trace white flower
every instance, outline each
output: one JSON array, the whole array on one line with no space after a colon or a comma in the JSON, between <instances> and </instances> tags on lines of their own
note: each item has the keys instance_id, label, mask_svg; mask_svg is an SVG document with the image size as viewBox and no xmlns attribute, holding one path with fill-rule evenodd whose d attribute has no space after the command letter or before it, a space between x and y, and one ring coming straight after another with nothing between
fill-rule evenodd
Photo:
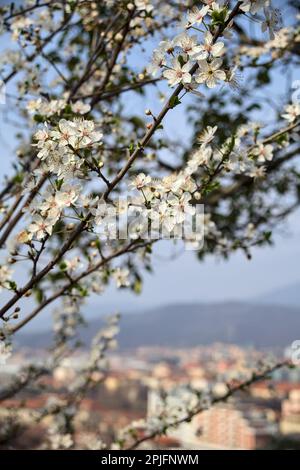
<instances>
[{"instance_id":1,"label":"white flower","mask_svg":"<svg viewBox=\"0 0 300 470\"><path fill-rule=\"evenodd\" d=\"M45 219L40 216L40 215L36 214L33 218L31 223L28 228L29 232L34 236L36 236L37 240L41 240L47 235L45 234L51 235L53 227L53 220L51 219Z\"/></svg>"},{"instance_id":2,"label":"white flower","mask_svg":"<svg viewBox=\"0 0 300 470\"><path fill-rule=\"evenodd\" d=\"M271 0L244 0L242 4L241 4L239 8L243 11L245 12L249 12L253 14L255 14L261 9L265 6L269 5L270 1Z\"/></svg>"},{"instance_id":3,"label":"white flower","mask_svg":"<svg viewBox=\"0 0 300 470\"><path fill-rule=\"evenodd\" d=\"M259 143L257 147L254 149L253 154L258 157L258 161L260 162L271 161L273 158L273 147L271 144L265 145L263 143Z\"/></svg>"},{"instance_id":4,"label":"white flower","mask_svg":"<svg viewBox=\"0 0 300 470\"><path fill-rule=\"evenodd\" d=\"M166 60L164 52L158 49L153 51L153 53L151 63L147 68L148 73L153 76L155 76L166 63Z\"/></svg>"},{"instance_id":5,"label":"white flower","mask_svg":"<svg viewBox=\"0 0 300 470\"><path fill-rule=\"evenodd\" d=\"M95 131L95 126L93 121L87 120L80 120L76 121L75 119L74 124L75 124L77 129L79 142L78 141L78 146L80 147L84 147L89 146L92 144L100 141L103 135L100 131Z\"/></svg>"},{"instance_id":6,"label":"white flower","mask_svg":"<svg viewBox=\"0 0 300 470\"><path fill-rule=\"evenodd\" d=\"M74 113L80 114L82 115L86 114L91 110L91 106L88 104L86 104L82 101L76 101L76 102L71 104L71 108Z\"/></svg>"},{"instance_id":7,"label":"white flower","mask_svg":"<svg viewBox=\"0 0 300 470\"><path fill-rule=\"evenodd\" d=\"M151 224L152 228L157 228L157 230L163 229L161 231L167 230L167 232L171 232L174 228L176 224L176 221L173 215L172 216L170 205L166 201L162 201L150 210L149 216L153 223Z\"/></svg>"},{"instance_id":8,"label":"white flower","mask_svg":"<svg viewBox=\"0 0 300 470\"><path fill-rule=\"evenodd\" d=\"M130 271L126 268L116 268L113 273L113 276L116 282L118 288L123 287L127 287L130 285L129 278Z\"/></svg>"},{"instance_id":9,"label":"white flower","mask_svg":"<svg viewBox=\"0 0 300 470\"><path fill-rule=\"evenodd\" d=\"M0 365L4 365L9 357L11 356L12 352L12 347L10 343L5 342L1 340L0 343Z\"/></svg>"},{"instance_id":10,"label":"white flower","mask_svg":"<svg viewBox=\"0 0 300 470\"><path fill-rule=\"evenodd\" d=\"M147 185L151 182L151 177L148 175L147 177L144 173L140 173L140 174L136 176L132 182L131 181L130 185L132 188L141 189Z\"/></svg>"},{"instance_id":11,"label":"white flower","mask_svg":"<svg viewBox=\"0 0 300 470\"><path fill-rule=\"evenodd\" d=\"M204 44L199 46L199 53L194 57L198 60L202 60L207 59L210 55L213 57L219 57L223 54L224 50L224 43L222 42L218 42L214 44L213 43L213 37L211 33L207 32L204 39Z\"/></svg>"},{"instance_id":12,"label":"white flower","mask_svg":"<svg viewBox=\"0 0 300 470\"><path fill-rule=\"evenodd\" d=\"M31 236L26 230L22 230L17 234L16 239L17 243L22 243L20 244L26 243L30 240Z\"/></svg>"},{"instance_id":13,"label":"white flower","mask_svg":"<svg viewBox=\"0 0 300 470\"><path fill-rule=\"evenodd\" d=\"M249 223L246 228L245 237L249 239L253 239L256 233L256 229L254 224L253 223Z\"/></svg>"},{"instance_id":14,"label":"white flower","mask_svg":"<svg viewBox=\"0 0 300 470\"><path fill-rule=\"evenodd\" d=\"M59 145L64 146L71 145L75 148L77 140L76 135L77 134L76 129L74 122L66 120L67 119L61 119L59 122L58 126L58 130L53 130L50 135L53 139L58 141Z\"/></svg>"},{"instance_id":15,"label":"white flower","mask_svg":"<svg viewBox=\"0 0 300 470\"><path fill-rule=\"evenodd\" d=\"M46 101L43 102L40 98L37 100L32 100L28 102L27 106L27 110L32 114L39 112L41 115L49 117L55 114L59 113L65 108L66 104L66 100L65 99Z\"/></svg>"},{"instance_id":16,"label":"white flower","mask_svg":"<svg viewBox=\"0 0 300 470\"><path fill-rule=\"evenodd\" d=\"M247 174L251 177L255 179L257 179L264 178L266 175L266 168L263 166L259 166L261 167L255 167Z\"/></svg>"},{"instance_id":17,"label":"white flower","mask_svg":"<svg viewBox=\"0 0 300 470\"><path fill-rule=\"evenodd\" d=\"M172 69L168 69L164 71L163 76L169 80L169 85L172 87L180 83L191 83L192 78L190 73L189 72L191 68L191 63L187 62L185 65L181 66L177 58L172 59Z\"/></svg>"},{"instance_id":18,"label":"white flower","mask_svg":"<svg viewBox=\"0 0 300 470\"><path fill-rule=\"evenodd\" d=\"M40 158L42 160L46 159L50 154L53 159L54 157L54 152L57 146L56 143L50 140L46 140L43 145L40 145L40 143L38 143L38 147L40 147L40 149L37 155L39 159Z\"/></svg>"},{"instance_id":19,"label":"white flower","mask_svg":"<svg viewBox=\"0 0 300 470\"><path fill-rule=\"evenodd\" d=\"M193 7L191 11L188 12L187 16L188 24L185 26L189 27L195 24L201 24L204 18L208 12L210 7L208 6L204 6L200 9L197 7Z\"/></svg>"},{"instance_id":20,"label":"white flower","mask_svg":"<svg viewBox=\"0 0 300 470\"><path fill-rule=\"evenodd\" d=\"M191 195L186 193L184 193L179 199L176 197L170 199L169 201L172 207L171 214L174 219L175 223L179 223L179 224L184 222L187 216L195 214L196 210L189 202L191 199Z\"/></svg>"},{"instance_id":21,"label":"white flower","mask_svg":"<svg viewBox=\"0 0 300 470\"><path fill-rule=\"evenodd\" d=\"M38 147L41 147L44 143L44 142L50 138L50 134L46 123L44 129L40 129L34 134L34 138L37 142L38 140Z\"/></svg>"},{"instance_id":22,"label":"white flower","mask_svg":"<svg viewBox=\"0 0 300 470\"><path fill-rule=\"evenodd\" d=\"M211 127L212 126L207 126L207 128L199 135L198 140L201 144L206 145L213 140L215 134L218 128L217 126Z\"/></svg>"},{"instance_id":23,"label":"white flower","mask_svg":"<svg viewBox=\"0 0 300 470\"><path fill-rule=\"evenodd\" d=\"M53 433L49 438L50 440L52 450L53 449L69 449L73 444L73 442L71 434L55 434Z\"/></svg>"},{"instance_id":24,"label":"white flower","mask_svg":"<svg viewBox=\"0 0 300 470\"><path fill-rule=\"evenodd\" d=\"M163 52L164 53L171 54L174 50L174 44L173 40L166 39L168 40L164 40L159 43L159 51Z\"/></svg>"},{"instance_id":25,"label":"white flower","mask_svg":"<svg viewBox=\"0 0 300 470\"><path fill-rule=\"evenodd\" d=\"M59 114L66 106L66 100L62 99L58 100L52 100L49 102L43 103L40 109L40 113L43 115L48 116L46 117L51 116L55 114Z\"/></svg>"},{"instance_id":26,"label":"white flower","mask_svg":"<svg viewBox=\"0 0 300 470\"><path fill-rule=\"evenodd\" d=\"M164 177L161 182L160 186L160 190L164 193L172 192L176 193L180 187L181 182L180 181L177 174L171 174L169 175Z\"/></svg>"},{"instance_id":27,"label":"white flower","mask_svg":"<svg viewBox=\"0 0 300 470\"><path fill-rule=\"evenodd\" d=\"M196 74L195 79L197 83L205 83L209 88L213 88L217 85L219 80L226 81L226 75L224 71L220 69L222 63L222 59L215 59L211 62L203 61L198 61L199 67L199 72Z\"/></svg>"},{"instance_id":28,"label":"white flower","mask_svg":"<svg viewBox=\"0 0 300 470\"><path fill-rule=\"evenodd\" d=\"M2 287L6 288L8 287L8 283L11 279L12 275L12 271L11 270L8 266L4 265L0 266L0 292L2 289Z\"/></svg>"},{"instance_id":29,"label":"white flower","mask_svg":"<svg viewBox=\"0 0 300 470\"><path fill-rule=\"evenodd\" d=\"M268 29L269 33L270 39L273 40L275 39L274 30L278 29L278 26L280 22L280 16L277 10L273 10L264 9L265 13L265 21L261 23L263 24L261 26L262 32L266 32Z\"/></svg>"},{"instance_id":30,"label":"white flower","mask_svg":"<svg viewBox=\"0 0 300 470\"><path fill-rule=\"evenodd\" d=\"M96 225L100 225L107 226L104 228L108 229L110 225L112 230L117 227L116 226L117 214L117 210L114 206L113 204L106 203L105 201L101 200L100 200L96 208L92 208L91 212L94 216L94 218Z\"/></svg>"},{"instance_id":31,"label":"white flower","mask_svg":"<svg viewBox=\"0 0 300 470\"><path fill-rule=\"evenodd\" d=\"M152 11L154 7L153 6L149 0L134 0L135 5L137 9L138 10L142 11L144 10L148 12L150 12Z\"/></svg>"},{"instance_id":32,"label":"white flower","mask_svg":"<svg viewBox=\"0 0 300 470\"><path fill-rule=\"evenodd\" d=\"M95 130L94 122L90 120L76 119L73 121L69 121L65 119L60 119L57 130L53 130L50 134L51 138L58 142L59 146L71 146L76 149L83 148L91 145L100 141L103 135L101 132Z\"/></svg>"},{"instance_id":33,"label":"white flower","mask_svg":"<svg viewBox=\"0 0 300 470\"><path fill-rule=\"evenodd\" d=\"M186 33L182 33L174 40L174 44L182 49L184 53L188 55L188 56L192 56L199 53L202 47L197 44L197 37L196 35L192 36L190 36Z\"/></svg>"},{"instance_id":34,"label":"white flower","mask_svg":"<svg viewBox=\"0 0 300 470\"><path fill-rule=\"evenodd\" d=\"M66 268L68 272L73 272L77 269L82 266L82 263L80 261L80 257L77 256L69 260L65 260Z\"/></svg>"},{"instance_id":35,"label":"white flower","mask_svg":"<svg viewBox=\"0 0 300 470\"><path fill-rule=\"evenodd\" d=\"M79 196L81 190L81 186L79 185L69 185L67 184L62 186L61 190L56 193L55 198L57 203L59 207L68 207L76 201Z\"/></svg>"},{"instance_id":36,"label":"white flower","mask_svg":"<svg viewBox=\"0 0 300 470\"><path fill-rule=\"evenodd\" d=\"M240 82L241 82L243 77L239 70L237 66L234 66L228 71L227 76L227 80L230 87L234 90L239 90L240 88Z\"/></svg>"},{"instance_id":37,"label":"white flower","mask_svg":"<svg viewBox=\"0 0 300 470\"><path fill-rule=\"evenodd\" d=\"M208 164L210 160L212 155L212 151L211 147L206 147L203 145L195 152L193 154L189 161L187 163L187 168L185 172L189 174L191 174L197 171L199 167L199 166Z\"/></svg>"},{"instance_id":38,"label":"white flower","mask_svg":"<svg viewBox=\"0 0 300 470\"><path fill-rule=\"evenodd\" d=\"M37 112L39 110L42 103L42 101L40 97L39 99L35 100L31 100L27 103L26 107L29 113L33 114Z\"/></svg>"},{"instance_id":39,"label":"white flower","mask_svg":"<svg viewBox=\"0 0 300 470\"><path fill-rule=\"evenodd\" d=\"M20 35L21 32L29 29L34 23L33 19L31 18L19 16L12 22L11 26L12 34L12 38L15 42L19 39Z\"/></svg>"},{"instance_id":40,"label":"white flower","mask_svg":"<svg viewBox=\"0 0 300 470\"><path fill-rule=\"evenodd\" d=\"M43 216L47 215L52 218L55 218L59 216L61 211L61 208L58 203L55 196L50 192L45 192L43 201L40 205L40 209Z\"/></svg>"},{"instance_id":41,"label":"white flower","mask_svg":"<svg viewBox=\"0 0 300 470\"><path fill-rule=\"evenodd\" d=\"M285 112L282 116L283 118L287 120L291 123L296 120L297 117L300 116L300 105L299 103L296 103L292 104L286 105Z\"/></svg>"}]
</instances>

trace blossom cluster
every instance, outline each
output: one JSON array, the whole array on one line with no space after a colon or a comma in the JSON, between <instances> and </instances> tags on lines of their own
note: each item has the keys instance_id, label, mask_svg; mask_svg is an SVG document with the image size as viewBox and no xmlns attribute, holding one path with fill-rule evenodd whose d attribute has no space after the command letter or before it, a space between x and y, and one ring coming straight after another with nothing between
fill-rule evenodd
<instances>
[{"instance_id":1,"label":"blossom cluster","mask_svg":"<svg viewBox=\"0 0 300 470\"><path fill-rule=\"evenodd\" d=\"M193 385L188 383L184 383L171 388L167 386L161 387L158 384L151 387L149 394L149 406L147 418L134 421L120 431L117 438L112 447L114 449L126 449L140 441L146 440L148 436L153 437L165 434L170 430L175 428L179 434L185 431L182 427L185 422L189 422L195 415L206 411L216 402L225 401L232 392L235 386L238 390L239 384L248 383L255 382L258 375L268 374L276 365L275 357L269 356L259 364L254 364L255 373L247 367L241 372L234 374L230 383L222 382L218 382L213 385L208 386L197 383Z\"/></svg>"},{"instance_id":2,"label":"blossom cluster","mask_svg":"<svg viewBox=\"0 0 300 470\"><path fill-rule=\"evenodd\" d=\"M109 316L106 320L106 324L93 338L89 355L85 365L82 369L80 374L76 376L74 380L68 385L69 394L67 400L56 399L48 401L48 405L44 413L45 416L53 415L53 420L48 430L49 444L52 449L66 449L71 448L74 444L74 439L70 429L70 424L75 420L78 409L78 405L85 394L86 390L102 381L108 366L108 362L106 356L108 352L116 347L116 336L119 331L118 323L120 318L118 314ZM74 329L75 323L78 327L78 318L72 327L72 331L71 335L74 335ZM65 335L65 329L61 326L61 332Z\"/></svg>"},{"instance_id":3,"label":"blossom cluster","mask_svg":"<svg viewBox=\"0 0 300 470\"><path fill-rule=\"evenodd\" d=\"M30 100L27 104L27 109L30 114L37 114L47 118L57 114L59 115L62 111L66 109L68 102L67 97L64 99L58 99L47 101L40 98L34 100ZM80 100L78 100L70 103L71 110L74 114L83 115L87 114L91 110L91 106L87 103Z\"/></svg>"},{"instance_id":4,"label":"blossom cluster","mask_svg":"<svg viewBox=\"0 0 300 470\"><path fill-rule=\"evenodd\" d=\"M23 194L30 193L36 186L38 177L45 175L55 178L55 182L50 184L39 196L39 202L35 201L26 208L33 216L27 230L23 230L18 234L17 241L21 243L26 243L32 239L42 240L47 235L51 235L54 226L67 208L73 207L82 192L82 188L78 178L80 174L80 169L85 163L85 157L79 153L86 150L98 149L101 144L102 133L95 129L95 123L90 120L76 119L72 121L61 119L56 127L50 129L46 123L43 128L38 130L34 136L38 150L37 157L41 160L41 164L36 171L33 179L24 186Z\"/></svg>"},{"instance_id":5,"label":"blossom cluster","mask_svg":"<svg viewBox=\"0 0 300 470\"><path fill-rule=\"evenodd\" d=\"M190 35L187 31L170 40L164 40L160 43L158 48L154 50L151 64L148 68L148 72L154 76L161 71L171 87L181 83L188 90L197 88L200 84L204 84L209 88L214 88L221 82L230 82L234 80L235 68L224 68L222 56L226 53L225 42L219 41L215 31L216 25L223 24L229 19L231 11L226 3L221 1L207 1L205 5L200 8L196 6L187 13L186 30L196 31L195 35ZM258 1L243 1L239 8L242 12L254 14L263 9L265 16L265 20L262 24L262 31L270 30L270 38L274 39L274 27L278 22L278 11L271 9L269 0L260 0Z\"/></svg>"}]
</instances>

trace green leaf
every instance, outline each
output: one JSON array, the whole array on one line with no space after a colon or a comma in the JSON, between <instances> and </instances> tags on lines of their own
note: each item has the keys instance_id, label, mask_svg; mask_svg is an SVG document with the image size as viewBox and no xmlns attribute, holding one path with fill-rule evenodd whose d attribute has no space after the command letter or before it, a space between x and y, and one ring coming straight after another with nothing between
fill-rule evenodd
<instances>
[{"instance_id":1,"label":"green leaf","mask_svg":"<svg viewBox=\"0 0 300 470\"><path fill-rule=\"evenodd\" d=\"M16 291L17 289L17 284L13 281L8 281L10 291L11 290Z\"/></svg>"},{"instance_id":2,"label":"green leaf","mask_svg":"<svg viewBox=\"0 0 300 470\"><path fill-rule=\"evenodd\" d=\"M185 64L186 63L182 55L179 55L177 58L179 62L181 67L183 67Z\"/></svg>"},{"instance_id":3,"label":"green leaf","mask_svg":"<svg viewBox=\"0 0 300 470\"><path fill-rule=\"evenodd\" d=\"M265 85L270 83L270 77L269 70L266 68L261 70L260 71L257 75L257 79L259 83Z\"/></svg>"},{"instance_id":4,"label":"green leaf","mask_svg":"<svg viewBox=\"0 0 300 470\"><path fill-rule=\"evenodd\" d=\"M272 232L271 231L267 231L263 233L264 238L266 242L271 243Z\"/></svg>"},{"instance_id":5,"label":"green leaf","mask_svg":"<svg viewBox=\"0 0 300 470\"><path fill-rule=\"evenodd\" d=\"M170 109L173 109L174 108L181 103L181 102L178 97L179 96L174 96L172 97L171 97L169 101L169 105Z\"/></svg>"},{"instance_id":6,"label":"green leaf","mask_svg":"<svg viewBox=\"0 0 300 470\"><path fill-rule=\"evenodd\" d=\"M64 112L68 114L72 113L73 112L70 104L67 104L65 108L64 107Z\"/></svg>"},{"instance_id":7,"label":"green leaf","mask_svg":"<svg viewBox=\"0 0 300 470\"><path fill-rule=\"evenodd\" d=\"M142 291L142 281L140 279L136 279L133 285L133 290L135 293L139 295Z\"/></svg>"},{"instance_id":8,"label":"green leaf","mask_svg":"<svg viewBox=\"0 0 300 470\"><path fill-rule=\"evenodd\" d=\"M14 182L18 184L18 183L22 183L24 176L22 173L18 173L13 179Z\"/></svg>"},{"instance_id":9,"label":"green leaf","mask_svg":"<svg viewBox=\"0 0 300 470\"><path fill-rule=\"evenodd\" d=\"M63 184L64 180L63 178L61 179L59 179L55 181L56 188L59 190L60 190Z\"/></svg>"},{"instance_id":10,"label":"green leaf","mask_svg":"<svg viewBox=\"0 0 300 470\"><path fill-rule=\"evenodd\" d=\"M214 190L219 189L220 185L221 184L217 181L213 182L212 182L205 187L204 187L202 191L203 195L206 195L210 193Z\"/></svg>"},{"instance_id":11,"label":"green leaf","mask_svg":"<svg viewBox=\"0 0 300 470\"><path fill-rule=\"evenodd\" d=\"M36 300L39 304L42 303L42 302L44 298L44 294L42 289L38 288L36 288L35 291L35 296Z\"/></svg>"},{"instance_id":12,"label":"green leaf","mask_svg":"<svg viewBox=\"0 0 300 470\"><path fill-rule=\"evenodd\" d=\"M42 115L38 114L35 114L34 117L34 121L38 123L42 123L46 120L45 119Z\"/></svg>"},{"instance_id":13,"label":"green leaf","mask_svg":"<svg viewBox=\"0 0 300 470\"><path fill-rule=\"evenodd\" d=\"M226 7L222 9L218 11L219 10L213 10L211 14L212 22L213 26L218 25L223 25L225 22L227 16L228 10L228 8Z\"/></svg>"},{"instance_id":14,"label":"green leaf","mask_svg":"<svg viewBox=\"0 0 300 470\"><path fill-rule=\"evenodd\" d=\"M73 71L74 70L76 66L80 61L79 57L73 56L75 57L73 57L68 61L67 65L70 71Z\"/></svg>"},{"instance_id":15,"label":"green leaf","mask_svg":"<svg viewBox=\"0 0 300 470\"><path fill-rule=\"evenodd\" d=\"M67 269L67 265L65 261L62 261L59 265L60 270L65 271Z\"/></svg>"},{"instance_id":16,"label":"green leaf","mask_svg":"<svg viewBox=\"0 0 300 470\"><path fill-rule=\"evenodd\" d=\"M86 297L90 294L88 294L88 290L84 287L83 287L79 284L74 284L73 286L79 293L81 297Z\"/></svg>"}]
</instances>

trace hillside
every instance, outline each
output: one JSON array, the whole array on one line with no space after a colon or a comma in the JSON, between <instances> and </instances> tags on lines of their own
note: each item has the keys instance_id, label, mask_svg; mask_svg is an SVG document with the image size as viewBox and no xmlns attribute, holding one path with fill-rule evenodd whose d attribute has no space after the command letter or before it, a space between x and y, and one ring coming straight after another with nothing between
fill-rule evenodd
<instances>
[{"instance_id":1,"label":"hillside","mask_svg":"<svg viewBox=\"0 0 300 470\"><path fill-rule=\"evenodd\" d=\"M176 347L188 347L215 342L233 343L241 345L252 345L258 348L265 347L284 347L300 337L300 316L299 309L290 307L233 302L206 304L185 304L169 305L138 313L129 313L122 316L119 343L121 348L132 348L144 345L160 345ZM51 332L31 333L33 334L19 334L17 338L20 345L42 347L50 343ZM86 328L82 328L81 335L84 342L89 341L94 333L101 327L102 319L91 321Z\"/></svg>"}]
</instances>

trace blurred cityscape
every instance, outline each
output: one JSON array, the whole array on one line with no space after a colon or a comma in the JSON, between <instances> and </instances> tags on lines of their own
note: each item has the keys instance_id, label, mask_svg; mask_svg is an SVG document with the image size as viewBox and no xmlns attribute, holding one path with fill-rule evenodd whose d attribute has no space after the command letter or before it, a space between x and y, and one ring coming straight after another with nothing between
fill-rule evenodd
<instances>
[{"instance_id":1,"label":"blurred cityscape","mask_svg":"<svg viewBox=\"0 0 300 470\"><path fill-rule=\"evenodd\" d=\"M248 371L256 368L260 361L265 360L270 351L258 351L252 348L220 343L216 343L206 346L187 348L178 348L151 346L113 353L110 357L110 370L102 382L90 391L82 401L76 420L75 446L80 449L100 435L108 444L114 440L116 432L134 420L144 418L156 412L159 406L161 394L186 383L200 389L208 386L221 392L227 384L231 384ZM237 394L225 403L221 403L196 416L191 422L185 424L163 436L144 444L144 448L153 449L165 448L198 449L272 449L284 448L291 449L300 448L300 368L285 369L274 372L271 381L258 382L249 389ZM46 375L39 380L39 387L28 387L13 398L0 402L0 422L10 410L15 409L21 426L10 446L15 449L37 449L41 447L48 422L31 427L26 426L33 411L46 405L54 396L63 397L67 390L67 386L80 372L86 361L86 352L80 351L55 369L51 377ZM2 387L17 376L24 365L44 360L46 355L45 350L34 350L24 346L0 370L0 381ZM7 448L1 440L0 434L0 448Z\"/></svg>"}]
</instances>

